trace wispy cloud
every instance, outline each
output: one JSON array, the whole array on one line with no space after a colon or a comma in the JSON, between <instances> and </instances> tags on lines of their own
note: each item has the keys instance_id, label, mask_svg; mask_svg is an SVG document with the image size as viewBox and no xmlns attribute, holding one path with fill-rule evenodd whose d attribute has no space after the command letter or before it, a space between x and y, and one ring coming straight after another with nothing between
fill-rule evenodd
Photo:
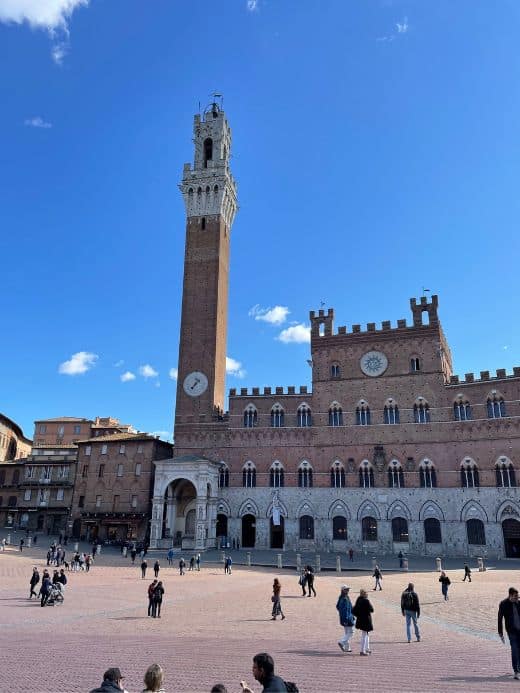
<instances>
[{"instance_id":1,"label":"wispy cloud","mask_svg":"<svg viewBox=\"0 0 520 693\"><path fill-rule=\"evenodd\" d=\"M121 359L114 363L114 367L117 368L121 367L124 363L124 361L125 360Z\"/></svg>"},{"instance_id":2,"label":"wispy cloud","mask_svg":"<svg viewBox=\"0 0 520 693\"><path fill-rule=\"evenodd\" d=\"M58 370L59 374L74 375L83 374L92 368L98 359L98 355L91 352L81 351L72 355L70 359L63 362L59 365Z\"/></svg>"},{"instance_id":3,"label":"wispy cloud","mask_svg":"<svg viewBox=\"0 0 520 693\"><path fill-rule=\"evenodd\" d=\"M174 367L171 367L169 371L169 376L172 380L177 381L178 377L178 369Z\"/></svg>"},{"instance_id":4,"label":"wispy cloud","mask_svg":"<svg viewBox=\"0 0 520 693\"><path fill-rule=\"evenodd\" d=\"M234 376L238 378L244 378L246 374L246 370L242 368L242 363L230 357L226 357L226 373L229 375Z\"/></svg>"},{"instance_id":5,"label":"wispy cloud","mask_svg":"<svg viewBox=\"0 0 520 693\"><path fill-rule=\"evenodd\" d=\"M408 18L405 16L401 22L396 22L393 30L389 34L378 37L375 41L382 42L391 42L395 40L399 35L403 35L408 33L410 27L408 22Z\"/></svg>"},{"instance_id":6,"label":"wispy cloud","mask_svg":"<svg viewBox=\"0 0 520 693\"><path fill-rule=\"evenodd\" d=\"M25 119L24 124L25 126L30 127L37 128L48 129L52 128L52 124L50 122L46 121L40 116L36 116L29 118Z\"/></svg>"},{"instance_id":7,"label":"wispy cloud","mask_svg":"<svg viewBox=\"0 0 520 693\"><path fill-rule=\"evenodd\" d=\"M248 11L253 12L258 10L259 6L259 0L247 0L247 7Z\"/></svg>"},{"instance_id":8,"label":"wispy cloud","mask_svg":"<svg viewBox=\"0 0 520 693\"><path fill-rule=\"evenodd\" d=\"M302 323L298 323L285 329L278 335L277 339L284 343L310 343L310 327Z\"/></svg>"},{"instance_id":9,"label":"wispy cloud","mask_svg":"<svg viewBox=\"0 0 520 693\"><path fill-rule=\"evenodd\" d=\"M56 64L61 65L69 47L69 21L74 11L81 6L85 7L89 5L90 0L0 0L0 22L7 23L28 24L33 28L46 30L52 40L51 55Z\"/></svg>"},{"instance_id":10,"label":"wispy cloud","mask_svg":"<svg viewBox=\"0 0 520 693\"><path fill-rule=\"evenodd\" d=\"M152 366L148 364L139 367L139 374L146 379L158 377L159 373Z\"/></svg>"},{"instance_id":11,"label":"wispy cloud","mask_svg":"<svg viewBox=\"0 0 520 693\"><path fill-rule=\"evenodd\" d=\"M262 308L258 303L249 310L248 315L256 320L266 322L275 325L280 325L284 323L290 313L288 307L277 305L271 308Z\"/></svg>"},{"instance_id":12,"label":"wispy cloud","mask_svg":"<svg viewBox=\"0 0 520 693\"><path fill-rule=\"evenodd\" d=\"M172 442L173 438L173 432L169 431L160 430L158 431L154 431L149 435L155 436L159 436L160 438L169 442Z\"/></svg>"},{"instance_id":13,"label":"wispy cloud","mask_svg":"<svg viewBox=\"0 0 520 693\"><path fill-rule=\"evenodd\" d=\"M127 371L122 374L121 373L120 380L123 382L127 382L132 381L136 379L136 375L130 371Z\"/></svg>"}]
</instances>

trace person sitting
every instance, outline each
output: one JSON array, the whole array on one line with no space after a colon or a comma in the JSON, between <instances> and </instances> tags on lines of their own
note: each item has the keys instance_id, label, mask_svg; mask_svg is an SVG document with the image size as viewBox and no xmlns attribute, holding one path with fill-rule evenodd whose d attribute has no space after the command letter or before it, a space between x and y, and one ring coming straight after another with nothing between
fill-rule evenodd
<instances>
[{"instance_id":1,"label":"person sitting","mask_svg":"<svg viewBox=\"0 0 520 693\"><path fill-rule=\"evenodd\" d=\"M164 672L161 666L157 664L150 665L145 673L144 680L145 688L143 689L143 693L165 693L163 686Z\"/></svg>"},{"instance_id":2,"label":"person sitting","mask_svg":"<svg viewBox=\"0 0 520 693\"><path fill-rule=\"evenodd\" d=\"M259 653L253 657L253 663L252 672L254 677L263 687L263 693L268 693L287 692L288 689L283 679L274 674L274 659L267 653ZM245 682L241 682L243 693L253 693L252 689L247 686Z\"/></svg>"},{"instance_id":3,"label":"person sitting","mask_svg":"<svg viewBox=\"0 0 520 693\"><path fill-rule=\"evenodd\" d=\"M119 693L123 691L127 693L123 686L124 677L123 677L119 668L116 667L110 668L103 674L103 681L100 687L91 690L90 693Z\"/></svg>"}]
</instances>

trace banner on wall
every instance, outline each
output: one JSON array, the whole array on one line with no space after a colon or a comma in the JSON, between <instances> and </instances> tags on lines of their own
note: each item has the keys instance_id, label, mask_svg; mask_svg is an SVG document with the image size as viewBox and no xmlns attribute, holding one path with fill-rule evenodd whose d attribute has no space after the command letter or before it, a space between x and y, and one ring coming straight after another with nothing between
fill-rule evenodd
<instances>
[{"instance_id":1,"label":"banner on wall","mask_svg":"<svg viewBox=\"0 0 520 693\"><path fill-rule=\"evenodd\" d=\"M273 525L280 525L280 511L278 507L273 507L272 520L273 518Z\"/></svg>"}]
</instances>

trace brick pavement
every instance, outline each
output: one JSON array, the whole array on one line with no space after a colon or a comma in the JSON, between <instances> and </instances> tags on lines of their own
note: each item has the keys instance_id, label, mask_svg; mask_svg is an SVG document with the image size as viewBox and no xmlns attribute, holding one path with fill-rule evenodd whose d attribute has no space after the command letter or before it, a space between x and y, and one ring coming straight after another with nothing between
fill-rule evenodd
<instances>
[{"instance_id":1,"label":"brick pavement","mask_svg":"<svg viewBox=\"0 0 520 693\"><path fill-rule=\"evenodd\" d=\"M43 545L20 553L14 546L0 555L0 690L62 693L87 690L99 684L105 668L118 665L126 676L125 685L130 693L142 690L142 677L147 666L156 660L166 669L166 690L170 693L209 691L215 682L223 681L231 693L238 692L241 678L260 691L251 674L251 655L264 650L273 654L279 674L298 683L301 693L355 691L392 691L503 690L520 684L511 680L509 650L496 639L496 606L511 584L520 584L516 570L496 570L474 575L472 584L461 583L462 571L451 571L450 603L442 601L437 573L385 574L382 591L369 594L375 608L371 658L362 658L357 654L359 637L355 636L352 655L342 654L336 644L340 631L335 604L341 583L351 584L353 594L361 587L373 586L368 573L321 574L316 579L318 598L302 598L294 571L237 568L227 577L219 566L203 565L202 571L182 577L161 558L162 576L166 591L161 620L146 617L148 580L141 580L139 567L115 553L103 553L90 573L71 574L64 606L41 609L38 602L27 599L31 565L45 566ZM407 643L399 603L400 593L410 579L415 582L423 606L421 643ZM280 577L286 621L270 621L271 582L274 576Z\"/></svg>"}]
</instances>

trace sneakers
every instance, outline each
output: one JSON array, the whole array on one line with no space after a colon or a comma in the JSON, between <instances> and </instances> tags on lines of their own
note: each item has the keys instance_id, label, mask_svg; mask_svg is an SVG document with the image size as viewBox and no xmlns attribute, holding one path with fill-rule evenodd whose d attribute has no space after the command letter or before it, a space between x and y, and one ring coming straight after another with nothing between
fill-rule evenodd
<instances>
[{"instance_id":1,"label":"sneakers","mask_svg":"<svg viewBox=\"0 0 520 693\"><path fill-rule=\"evenodd\" d=\"M281 619L284 620L286 618L285 615L282 615Z\"/></svg>"},{"instance_id":2,"label":"sneakers","mask_svg":"<svg viewBox=\"0 0 520 693\"><path fill-rule=\"evenodd\" d=\"M364 652L360 652L360 656L367 656L367 657L369 656L368 653Z\"/></svg>"},{"instance_id":3,"label":"sneakers","mask_svg":"<svg viewBox=\"0 0 520 693\"><path fill-rule=\"evenodd\" d=\"M513 678L518 680L519 678L520 680L520 672L515 672Z\"/></svg>"},{"instance_id":4,"label":"sneakers","mask_svg":"<svg viewBox=\"0 0 520 693\"><path fill-rule=\"evenodd\" d=\"M340 642L338 642L338 645L340 649L344 652L346 652L344 645ZM515 675L516 677L516 674Z\"/></svg>"},{"instance_id":5,"label":"sneakers","mask_svg":"<svg viewBox=\"0 0 520 693\"><path fill-rule=\"evenodd\" d=\"M416 642L418 642L422 641L421 640L420 636L419 638L418 636L416 640L418 641Z\"/></svg>"}]
</instances>

